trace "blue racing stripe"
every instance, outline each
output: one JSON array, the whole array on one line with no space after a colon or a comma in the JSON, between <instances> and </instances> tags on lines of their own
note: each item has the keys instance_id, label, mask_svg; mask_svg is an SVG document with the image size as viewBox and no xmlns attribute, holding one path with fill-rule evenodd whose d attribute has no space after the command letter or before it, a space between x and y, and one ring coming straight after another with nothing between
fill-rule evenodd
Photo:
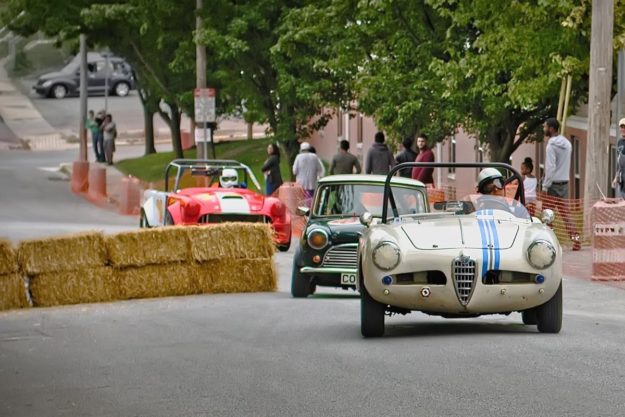
<instances>
[{"instance_id":1,"label":"blue racing stripe","mask_svg":"<svg viewBox=\"0 0 625 417\"><path fill-rule=\"evenodd\" d=\"M482 244L482 278L486 275L489 256L488 257L487 241L485 227L483 220L479 218L479 213L478 215L478 225L480 229L480 232Z\"/></svg>"},{"instance_id":2,"label":"blue racing stripe","mask_svg":"<svg viewBox=\"0 0 625 417\"><path fill-rule=\"evenodd\" d=\"M499 241L498 232L494 219L490 219L492 220L489 220L493 234L494 254L494 268L495 270L499 270L500 262L500 245Z\"/></svg>"}]
</instances>

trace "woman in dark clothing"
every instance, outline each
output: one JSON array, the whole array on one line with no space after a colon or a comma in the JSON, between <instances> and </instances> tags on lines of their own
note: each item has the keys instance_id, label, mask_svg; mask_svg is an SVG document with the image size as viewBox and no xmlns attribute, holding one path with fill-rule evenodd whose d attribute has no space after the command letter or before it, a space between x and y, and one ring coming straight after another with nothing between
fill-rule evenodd
<instances>
[{"instance_id":1,"label":"woman in dark clothing","mask_svg":"<svg viewBox=\"0 0 625 417\"><path fill-rule=\"evenodd\" d=\"M266 179L266 195L272 195L283 183L280 171L280 152L278 147L275 143L270 143L267 148L268 157L261 169Z\"/></svg>"}]
</instances>

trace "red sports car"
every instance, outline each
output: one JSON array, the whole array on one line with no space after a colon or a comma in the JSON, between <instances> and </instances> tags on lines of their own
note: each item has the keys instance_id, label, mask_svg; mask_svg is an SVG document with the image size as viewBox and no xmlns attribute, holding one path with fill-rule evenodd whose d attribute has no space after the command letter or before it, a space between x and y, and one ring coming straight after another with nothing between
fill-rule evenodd
<instances>
[{"instance_id":1,"label":"red sports car","mask_svg":"<svg viewBox=\"0 0 625 417\"><path fill-rule=\"evenodd\" d=\"M177 159L170 163L165 172L165 191L145 190L140 223L140 227L153 227L169 225L206 225L225 222L261 222L271 224L275 232L275 241L279 250L287 252L291 243L291 218L286 206L276 198L263 195L259 183L249 167L236 161L214 160L197 160ZM202 186L181 188L182 179L188 175L200 178L195 182L202 182ZM170 171L176 170L173 191L169 191ZM248 189L248 181L251 181L258 192Z\"/></svg>"}]
</instances>

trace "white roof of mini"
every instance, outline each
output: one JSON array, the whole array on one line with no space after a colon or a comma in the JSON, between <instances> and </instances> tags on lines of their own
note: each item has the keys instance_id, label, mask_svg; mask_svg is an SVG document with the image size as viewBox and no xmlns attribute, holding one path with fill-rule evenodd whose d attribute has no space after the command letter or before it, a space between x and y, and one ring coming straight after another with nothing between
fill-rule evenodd
<instances>
[{"instance_id":1,"label":"white roof of mini","mask_svg":"<svg viewBox=\"0 0 625 417\"><path fill-rule=\"evenodd\" d=\"M332 183L379 183L383 185L387 177L384 175L374 175L352 174L350 175L333 175L324 177L319 180L319 184ZM423 183L414 179L397 176L391 178L391 184L412 186L415 187L426 187Z\"/></svg>"}]
</instances>

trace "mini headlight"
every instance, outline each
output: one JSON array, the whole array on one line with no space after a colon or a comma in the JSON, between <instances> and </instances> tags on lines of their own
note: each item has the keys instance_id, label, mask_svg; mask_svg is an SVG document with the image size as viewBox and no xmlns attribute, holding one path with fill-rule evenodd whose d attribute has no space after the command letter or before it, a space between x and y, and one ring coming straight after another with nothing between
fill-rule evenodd
<instances>
[{"instance_id":1,"label":"mini headlight","mask_svg":"<svg viewBox=\"0 0 625 417\"><path fill-rule=\"evenodd\" d=\"M328 242L328 235L326 231L322 229L316 229L308 233L307 241L310 247L314 249L320 250L327 246Z\"/></svg>"},{"instance_id":2,"label":"mini headlight","mask_svg":"<svg viewBox=\"0 0 625 417\"><path fill-rule=\"evenodd\" d=\"M543 240L537 240L530 245L527 252L528 262L534 267L541 270L550 267L555 261L556 255L556 251L554 247L550 242Z\"/></svg>"},{"instance_id":3,"label":"mini headlight","mask_svg":"<svg viewBox=\"0 0 625 417\"><path fill-rule=\"evenodd\" d=\"M390 270L394 268L399 264L400 260L400 251L399 247L395 244L391 242L382 242L377 245L373 251L372 255L373 263L379 268L383 270Z\"/></svg>"},{"instance_id":4,"label":"mini headlight","mask_svg":"<svg viewBox=\"0 0 625 417\"><path fill-rule=\"evenodd\" d=\"M52 85L52 81L50 80L46 80L42 85L42 86L47 88L48 87Z\"/></svg>"}]
</instances>

